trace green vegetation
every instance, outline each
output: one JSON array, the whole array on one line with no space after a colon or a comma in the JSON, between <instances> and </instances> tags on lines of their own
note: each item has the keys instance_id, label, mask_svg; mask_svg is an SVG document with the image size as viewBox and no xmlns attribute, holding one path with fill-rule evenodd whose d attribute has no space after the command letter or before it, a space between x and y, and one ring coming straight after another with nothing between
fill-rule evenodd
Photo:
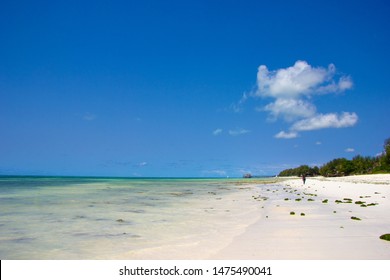
<instances>
[{"instance_id":1,"label":"green vegetation","mask_svg":"<svg viewBox=\"0 0 390 280\"><path fill-rule=\"evenodd\" d=\"M390 234L384 234L380 236L380 239L388 241L390 241Z\"/></svg>"},{"instance_id":2,"label":"green vegetation","mask_svg":"<svg viewBox=\"0 0 390 280\"><path fill-rule=\"evenodd\" d=\"M360 155L355 156L351 161L345 158L337 158L332 160L320 167L315 166L310 168L308 165L302 165L296 168L288 169L284 170L279 173L279 176L299 176L303 175L310 176L316 176L321 175L325 177L332 177L354 175L368 174L379 173L390 173L390 137L384 141L384 150L381 155L374 157L369 157L371 156L364 157Z\"/></svg>"},{"instance_id":3,"label":"green vegetation","mask_svg":"<svg viewBox=\"0 0 390 280\"><path fill-rule=\"evenodd\" d=\"M362 205L366 202L362 201L355 201L355 204L360 204Z\"/></svg>"},{"instance_id":4,"label":"green vegetation","mask_svg":"<svg viewBox=\"0 0 390 280\"><path fill-rule=\"evenodd\" d=\"M304 174L307 176L315 176L319 175L319 168L315 166L315 167L312 168L307 165L302 165L298 167L290 169L283 170L283 171L279 173L279 176L301 176Z\"/></svg>"},{"instance_id":5,"label":"green vegetation","mask_svg":"<svg viewBox=\"0 0 390 280\"><path fill-rule=\"evenodd\" d=\"M377 203L369 203L371 204L367 204L367 206L374 206L379 204Z\"/></svg>"}]
</instances>

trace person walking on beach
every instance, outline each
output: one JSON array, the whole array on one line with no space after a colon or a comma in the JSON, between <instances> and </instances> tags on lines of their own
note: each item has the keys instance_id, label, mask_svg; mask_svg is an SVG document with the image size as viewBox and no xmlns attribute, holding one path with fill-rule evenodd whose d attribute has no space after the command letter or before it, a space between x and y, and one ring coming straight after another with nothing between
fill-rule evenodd
<instances>
[{"instance_id":1,"label":"person walking on beach","mask_svg":"<svg viewBox=\"0 0 390 280\"><path fill-rule=\"evenodd\" d=\"M306 181L306 177L304 173L302 176L303 183L304 185Z\"/></svg>"}]
</instances>

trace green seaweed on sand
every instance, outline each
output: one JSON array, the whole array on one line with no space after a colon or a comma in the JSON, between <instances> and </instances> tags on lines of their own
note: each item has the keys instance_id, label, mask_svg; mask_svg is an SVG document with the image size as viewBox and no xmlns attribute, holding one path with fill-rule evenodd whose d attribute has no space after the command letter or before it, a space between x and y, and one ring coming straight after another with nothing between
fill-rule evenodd
<instances>
[{"instance_id":1,"label":"green seaweed on sand","mask_svg":"<svg viewBox=\"0 0 390 280\"><path fill-rule=\"evenodd\" d=\"M299 215L304 216L305 216L305 213L302 213Z\"/></svg>"},{"instance_id":2,"label":"green seaweed on sand","mask_svg":"<svg viewBox=\"0 0 390 280\"><path fill-rule=\"evenodd\" d=\"M328 203L328 199L326 199L321 202L323 203Z\"/></svg>"},{"instance_id":3,"label":"green seaweed on sand","mask_svg":"<svg viewBox=\"0 0 390 280\"><path fill-rule=\"evenodd\" d=\"M291 210L290 215L295 215L295 213L296 212L292 211Z\"/></svg>"},{"instance_id":4,"label":"green seaweed on sand","mask_svg":"<svg viewBox=\"0 0 390 280\"><path fill-rule=\"evenodd\" d=\"M351 219L354 220L360 221L361 219L357 217L353 216L352 215Z\"/></svg>"},{"instance_id":5,"label":"green seaweed on sand","mask_svg":"<svg viewBox=\"0 0 390 280\"><path fill-rule=\"evenodd\" d=\"M379 238L383 240L390 241L390 233L386 234L384 234L379 237Z\"/></svg>"}]
</instances>

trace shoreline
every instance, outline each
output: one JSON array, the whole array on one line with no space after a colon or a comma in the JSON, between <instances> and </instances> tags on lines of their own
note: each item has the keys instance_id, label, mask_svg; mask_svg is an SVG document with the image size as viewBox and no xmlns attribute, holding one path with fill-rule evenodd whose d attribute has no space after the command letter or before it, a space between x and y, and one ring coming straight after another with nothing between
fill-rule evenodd
<instances>
[{"instance_id":1,"label":"shoreline","mask_svg":"<svg viewBox=\"0 0 390 280\"><path fill-rule=\"evenodd\" d=\"M229 245L212 255L208 259L270 259L274 260L287 259L320 259L324 260L329 259L337 260L342 259L390 259L390 242L379 239L380 234L390 233L390 220L388 216L390 209L390 174L379 174L377 175L363 175L332 178L316 177L308 177L304 186L300 178L288 178L274 184L258 187L260 212L256 222L248 226L243 234L236 236Z\"/></svg>"}]
</instances>

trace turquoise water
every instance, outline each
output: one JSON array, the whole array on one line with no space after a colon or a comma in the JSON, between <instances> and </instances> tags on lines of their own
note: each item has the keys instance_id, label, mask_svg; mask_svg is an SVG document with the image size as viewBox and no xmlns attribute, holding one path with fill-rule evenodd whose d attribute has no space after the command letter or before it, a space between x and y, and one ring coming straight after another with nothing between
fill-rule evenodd
<instances>
[{"instance_id":1,"label":"turquoise water","mask_svg":"<svg viewBox=\"0 0 390 280\"><path fill-rule=\"evenodd\" d=\"M182 250L211 248L215 246L223 246L229 239L252 221L242 218L248 213L257 209L251 200L252 188L242 187L237 180L215 179L149 179L46 177L0 177L0 259L104 259L161 258L172 256L182 256ZM220 241L211 244L207 242L213 238ZM207 252L199 252L199 259L205 256Z\"/></svg>"}]
</instances>

